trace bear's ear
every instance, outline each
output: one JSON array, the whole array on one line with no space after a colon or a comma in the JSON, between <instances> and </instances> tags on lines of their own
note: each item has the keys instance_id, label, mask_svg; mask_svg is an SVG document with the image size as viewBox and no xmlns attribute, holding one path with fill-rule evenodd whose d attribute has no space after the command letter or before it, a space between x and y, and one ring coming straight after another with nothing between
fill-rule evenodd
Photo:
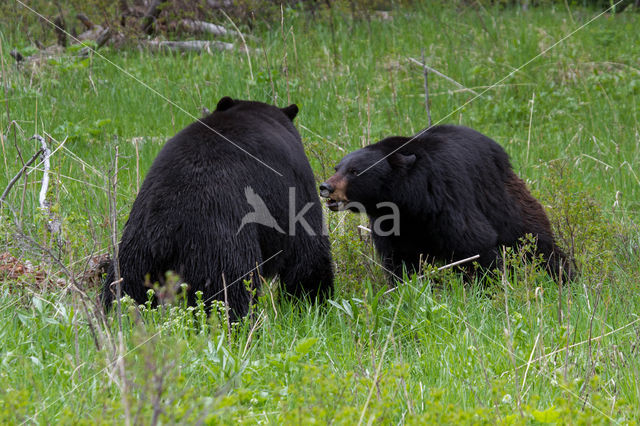
<instances>
[{"instance_id":1,"label":"bear's ear","mask_svg":"<svg viewBox=\"0 0 640 426\"><path fill-rule=\"evenodd\" d=\"M224 111L230 108L234 105L234 101L231 97L226 96L222 98L221 98L218 103L216 107L216 111Z\"/></svg>"},{"instance_id":2,"label":"bear's ear","mask_svg":"<svg viewBox=\"0 0 640 426\"><path fill-rule=\"evenodd\" d=\"M388 161L391 166L395 168L404 168L409 169L414 163L417 157L413 154L406 155L396 152L388 157Z\"/></svg>"},{"instance_id":3,"label":"bear's ear","mask_svg":"<svg viewBox=\"0 0 640 426\"><path fill-rule=\"evenodd\" d=\"M297 105L296 104L292 104L287 107L283 108L281 108L281 110L289 119L293 121L297 114L299 110Z\"/></svg>"}]
</instances>

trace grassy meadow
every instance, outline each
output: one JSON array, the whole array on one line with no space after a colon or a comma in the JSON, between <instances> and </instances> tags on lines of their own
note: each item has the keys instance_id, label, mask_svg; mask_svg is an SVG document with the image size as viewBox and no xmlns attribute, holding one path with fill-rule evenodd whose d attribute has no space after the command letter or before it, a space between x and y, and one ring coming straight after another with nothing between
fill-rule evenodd
<instances>
[{"instance_id":1,"label":"grassy meadow","mask_svg":"<svg viewBox=\"0 0 640 426\"><path fill-rule=\"evenodd\" d=\"M127 423L288 424L563 423L584 424L635 423L640 417L640 13L629 10L617 15L562 4L526 10L428 2L422 6L395 7L389 14L354 19L346 9L321 10L313 16L285 7L280 19L245 29L249 50L195 54L152 53L138 49L105 47L81 59L73 47L47 60L17 66L8 51L34 52L24 29L5 20L0 28L2 79L0 110L0 187L2 191L40 146L33 134L45 136L52 150L48 201L62 229L53 235L47 228L48 216L38 208L43 166L39 159L9 192L0 214L0 424L118 424ZM86 277L94 258L112 251L112 233L120 234L143 177L165 141L225 96L301 107L296 122L318 182L324 181L344 154L390 135L411 135L426 127L423 72L408 58L420 59L422 49L429 65L462 85L429 73L432 122L463 124L489 135L507 149L515 169L546 208L561 246L574 257L581 273L576 281L561 288L534 265L521 261L522 253L505 253L509 267L485 286L465 284L460 274L427 268L426 278L408 277L405 284L390 292L368 235L359 228L367 218L325 210L336 268L336 296L325 306L293 304L278 296L278 282L265 283L251 318L229 329L221 313L207 317L202 307L137 308L125 299L120 317L114 311L104 321L93 306L99 285ZM116 193L114 215L109 194Z\"/></svg>"}]
</instances>

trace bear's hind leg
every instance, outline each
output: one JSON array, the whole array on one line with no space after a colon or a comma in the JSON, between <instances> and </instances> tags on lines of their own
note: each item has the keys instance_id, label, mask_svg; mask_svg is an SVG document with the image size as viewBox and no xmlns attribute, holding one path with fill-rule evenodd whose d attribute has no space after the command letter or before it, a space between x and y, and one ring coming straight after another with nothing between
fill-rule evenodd
<instances>
[{"instance_id":1,"label":"bear's hind leg","mask_svg":"<svg viewBox=\"0 0 640 426\"><path fill-rule=\"evenodd\" d=\"M333 286L334 274L328 239L323 238L307 240L308 244L300 245L296 248L289 251L289 255L280 272L280 277L287 293L292 296L299 299L308 298L312 300L317 299L320 303L333 296Z\"/></svg>"}]
</instances>

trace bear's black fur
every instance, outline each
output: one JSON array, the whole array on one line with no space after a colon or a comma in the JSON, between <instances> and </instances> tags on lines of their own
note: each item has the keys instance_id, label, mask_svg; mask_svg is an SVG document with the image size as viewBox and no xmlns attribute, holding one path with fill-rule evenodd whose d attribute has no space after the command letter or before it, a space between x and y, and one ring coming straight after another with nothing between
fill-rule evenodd
<instances>
[{"instance_id":1,"label":"bear's black fur","mask_svg":"<svg viewBox=\"0 0 640 426\"><path fill-rule=\"evenodd\" d=\"M299 110L295 104L282 109L258 102L242 101L223 97L212 114L188 126L167 142L151 166L133 206L124 230L119 248L119 263L122 291L140 303L146 302L149 283L164 283L166 271L174 271L188 286L189 304L195 303L194 291L202 291L204 300L224 300L223 274L233 320L247 314L251 297L243 281L250 280L254 288L259 284L258 272L263 277L279 276L287 292L295 296L325 299L333 290L333 273L329 242L325 232L321 208L312 171L304 152L300 137L292 122ZM105 280L101 298L107 308L114 299L115 270L112 263ZM266 206L271 216L265 215L261 206ZM292 220L297 214L307 221Z\"/></svg>"},{"instance_id":2,"label":"bear's black fur","mask_svg":"<svg viewBox=\"0 0 640 426\"><path fill-rule=\"evenodd\" d=\"M531 234L537 239L537 252L544 256L548 272L558 281L562 264L563 281L571 279L573 268L554 241L549 221L542 206L529 192L524 182L513 172L508 156L501 146L483 134L462 126L442 125L433 127L414 138L402 137L390 137L349 154L340 161L333 176L320 186L322 196L329 198L328 205L331 210L349 209L359 211L353 204L359 203L371 219L374 244L388 272L402 278L403 264L410 271L418 271L421 259L449 262L463 259L479 254L478 262L484 269L500 265L501 246L516 246L524 234ZM391 214L391 208L379 206L381 202L393 202L399 210L399 235L379 235L391 231L392 220L383 218Z\"/></svg>"}]
</instances>

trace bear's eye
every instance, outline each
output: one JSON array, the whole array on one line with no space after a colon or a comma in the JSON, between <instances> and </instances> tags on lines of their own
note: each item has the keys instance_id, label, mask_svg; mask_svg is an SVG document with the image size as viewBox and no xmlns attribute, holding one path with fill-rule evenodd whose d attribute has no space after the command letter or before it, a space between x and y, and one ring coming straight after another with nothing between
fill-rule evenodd
<instances>
[{"instance_id":1,"label":"bear's eye","mask_svg":"<svg viewBox=\"0 0 640 426\"><path fill-rule=\"evenodd\" d=\"M351 168L351 169L348 170L348 173L352 175L357 175L358 173L356 169Z\"/></svg>"}]
</instances>

